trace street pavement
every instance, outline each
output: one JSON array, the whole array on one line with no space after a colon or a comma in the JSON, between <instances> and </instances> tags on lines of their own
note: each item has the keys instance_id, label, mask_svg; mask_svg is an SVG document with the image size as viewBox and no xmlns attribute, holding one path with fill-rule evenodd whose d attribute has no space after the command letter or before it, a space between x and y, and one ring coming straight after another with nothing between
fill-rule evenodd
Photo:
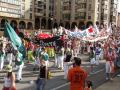
<instances>
[{"instance_id":1,"label":"street pavement","mask_svg":"<svg viewBox=\"0 0 120 90\"><path fill-rule=\"evenodd\" d=\"M120 90L120 75L118 76L117 76L112 80L114 81L109 81L98 87L96 90Z\"/></svg>"},{"instance_id":2,"label":"street pavement","mask_svg":"<svg viewBox=\"0 0 120 90\"><path fill-rule=\"evenodd\" d=\"M100 61L100 65L93 67L95 68L95 72L91 74L89 74L90 64L88 61L88 56L86 55L82 55L78 56L82 59L82 63L81 67L85 69L87 71L88 75L88 80L91 80L93 83L93 90L98 90L100 89L95 89L104 83L105 81L106 83L105 76L105 61L103 60ZM55 67L54 66L54 60L52 60L54 59L50 60L50 66L49 68L52 74L52 75L51 79L48 80L46 84L45 90L69 90L69 82L67 80L63 79L64 72L61 70ZM36 87L34 82L37 78L38 74L38 71L34 72L32 71L33 67L33 64L25 64L23 71L23 78L21 82L19 83L17 83L17 90L36 90L35 87ZM5 72L0 72L0 90L2 90L3 82L3 80Z\"/></svg>"}]
</instances>

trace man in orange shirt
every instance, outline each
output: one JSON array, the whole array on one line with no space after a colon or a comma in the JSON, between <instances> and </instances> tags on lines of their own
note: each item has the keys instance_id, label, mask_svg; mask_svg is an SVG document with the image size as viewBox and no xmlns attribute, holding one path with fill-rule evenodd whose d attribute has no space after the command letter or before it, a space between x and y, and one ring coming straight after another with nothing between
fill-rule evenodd
<instances>
[{"instance_id":1,"label":"man in orange shirt","mask_svg":"<svg viewBox=\"0 0 120 90\"><path fill-rule=\"evenodd\" d=\"M76 57L74 59L74 67L73 68L69 69L67 78L70 82L70 90L84 90L85 84L85 80L87 77L87 73L80 67L81 63L81 59Z\"/></svg>"}]
</instances>

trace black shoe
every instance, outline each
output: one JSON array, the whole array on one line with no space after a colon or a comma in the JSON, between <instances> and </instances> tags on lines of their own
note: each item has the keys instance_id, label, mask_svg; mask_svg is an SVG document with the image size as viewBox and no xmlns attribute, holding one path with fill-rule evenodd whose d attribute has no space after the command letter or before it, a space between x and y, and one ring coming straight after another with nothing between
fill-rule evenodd
<instances>
[{"instance_id":1,"label":"black shoe","mask_svg":"<svg viewBox=\"0 0 120 90\"><path fill-rule=\"evenodd\" d=\"M19 83L20 81L21 80L16 80L16 83Z\"/></svg>"},{"instance_id":2,"label":"black shoe","mask_svg":"<svg viewBox=\"0 0 120 90\"><path fill-rule=\"evenodd\" d=\"M33 68L33 71L37 70L35 69L37 68Z\"/></svg>"},{"instance_id":3,"label":"black shoe","mask_svg":"<svg viewBox=\"0 0 120 90\"><path fill-rule=\"evenodd\" d=\"M39 67L38 66L37 71L39 71Z\"/></svg>"}]
</instances>

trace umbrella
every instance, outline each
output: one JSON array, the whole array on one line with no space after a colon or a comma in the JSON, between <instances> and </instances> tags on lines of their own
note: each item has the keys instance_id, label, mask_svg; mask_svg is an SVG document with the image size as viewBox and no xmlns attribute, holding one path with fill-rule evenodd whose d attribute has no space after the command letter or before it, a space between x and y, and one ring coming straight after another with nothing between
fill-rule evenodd
<instances>
[{"instance_id":1,"label":"umbrella","mask_svg":"<svg viewBox=\"0 0 120 90\"><path fill-rule=\"evenodd\" d=\"M37 37L41 39L51 38L52 36L50 34L40 33L42 34L38 34Z\"/></svg>"}]
</instances>

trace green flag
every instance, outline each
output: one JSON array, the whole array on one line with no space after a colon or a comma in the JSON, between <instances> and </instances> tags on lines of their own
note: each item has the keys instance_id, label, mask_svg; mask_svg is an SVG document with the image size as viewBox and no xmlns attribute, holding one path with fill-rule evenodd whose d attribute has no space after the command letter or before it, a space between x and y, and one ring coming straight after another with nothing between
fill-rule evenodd
<instances>
[{"instance_id":1,"label":"green flag","mask_svg":"<svg viewBox=\"0 0 120 90\"><path fill-rule=\"evenodd\" d=\"M23 58L25 58L26 52L24 47L20 38L16 33L9 23L7 22L5 22L5 28L4 33L5 37L8 37L10 41L11 41L14 48L16 49L22 54Z\"/></svg>"}]
</instances>

